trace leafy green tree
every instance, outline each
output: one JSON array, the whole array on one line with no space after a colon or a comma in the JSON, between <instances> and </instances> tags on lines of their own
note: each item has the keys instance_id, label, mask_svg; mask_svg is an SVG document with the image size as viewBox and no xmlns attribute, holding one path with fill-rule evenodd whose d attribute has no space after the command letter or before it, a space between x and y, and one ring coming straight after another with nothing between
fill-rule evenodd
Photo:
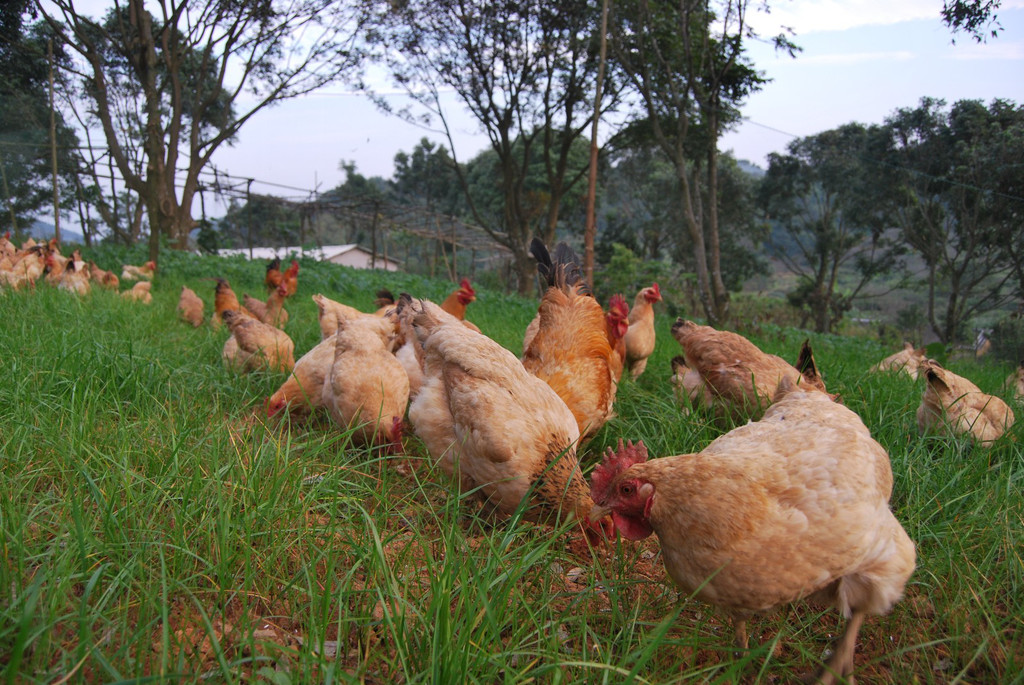
<instances>
[{"instance_id":1,"label":"leafy green tree","mask_svg":"<svg viewBox=\"0 0 1024 685\"><path fill-rule=\"evenodd\" d=\"M424 137L410 153L402 152L397 153L394 159L394 170L392 186L397 202L422 206L431 212L453 215L459 214L463 206L460 202L462 195L459 189L459 177L453 160L446 148L439 146Z\"/></svg>"},{"instance_id":2,"label":"leafy green tree","mask_svg":"<svg viewBox=\"0 0 1024 685\"><path fill-rule=\"evenodd\" d=\"M354 42L358 29L349 4L320 0L234 2L221 0L168 0L157 3L135 0L115 4L102 21L85 16L71 0L36 0L36 7L50 27L79 58L71 71L82 79L87 102L80 105L92 112L123 182L143 200L150 224L150 258L157 258L160 236L167 236L175 247L185 248L193 226L192 204L199 187L199 177L217 148L229 143L252 116L275 102L305 94L356 69L361 55ZM137 149L145 163L138 165Z\"/></svg>"},{"instance_id":3,"label":"leafy green tree","mask_svg":"<svg viewBox=\"0 0 1024 685\"><path fill-rule=\"evenodd\" d=\"M928 284L928 322L937 336L946 344L966 339L968 321L974 316L1000 307L1016 294L1014 253L1020 255L1019 237L1021 196L1000 191L1019 189L1019 160L1024 158L1024 108L1003 100L994 100L987 108L978 100L960 100L948 109L944 101L924 97L917 108L902 108L886 120L891 146L890 167L898 170L892 187L897 195L899 224L905 241L925 260Z\"/></svg>"},{"instance_id":4,"label":"leafy green tree","mask_svg":"<svg viewBox=\"0 0 1024 685\"><path fill-rule=\"evenodd\" d=\"M50 126L48 43L50 36L43 25L27 25L29 0L14 0L0 5L0 199L5 207L0 217L0 231L13 230L20 233L34 217L52 206L53 198ZM74 197L77 166L73 148L78 144L77 137L57 110L56 124L58 179L62 208L70 208L70 201ZM59 42L54 48L57 65L65 61ZM57 89L63 85L57 72Z\"/></svg>"},{"instance_id":5,"label":"leafy green tree","mask_svg":"<svg viewBox=\"0 0 1024 685\"><path fill-rule=\"evenodd\" d=\"M769 157L769 168L760 188L760 203L765 213L787 237L788 250L775 243L775 254L799 280L797 289L790 295L790 301L807 312L818 332L832 332L870 282L899 268L903 246L886 230L893 225L893 219L876 193L877 184L885 182L886 170L875 161L884 149L886 138L883 128L852 123L839 128L790 142L787 155L772 153ZM848 283L841 282L845 275L850 279Z\"/></svg>"},{"instance_id":6,"label":"leafy green tree","mask_svg":"<svg viewBox=\"0 0 1024 685\"><path fill-rule=\"evenodd\" d=\"M624 73L630 88L641 104L640 124L674 167L681 205L680 215L692 248L700 302L709 321L718 326L728 318L729 293L722 275L722 257L718 218L718 137L739 119L738 106L750 94L760 89L765 81L745 57L745 41L754 36L747 22L748 0L655 3L648 0L627 0L615 4L609 22L611 61ZM707 190L706 211L701 211L701 175ZM780 37L776 43L790 49L795 47Z\"/></svg>"},{"instance_id":7,"label":"leafy green tree","mask_svg":"<svg viewBox=\"0 0 1024 685\"><path fill-rule=\"evenodd\" d=\"M996 12L1001 4L1001 0L944 0L943 8L941 14L943 21L955 34L962 30L977 42L985 42L988 37L997 37L1002 27L999 23Z\"/></svg>"},{"instance_id":8,"label":"leafy green tree","mask_svg":"<svg viewBox=\"0 0 1024 685\"><path fill-rule=\"evenodd\" d=\"M448 137L452 157L458 162L440 97L443 91L452 90L489 138L497 185L474 184L467 170L456 164L470 217L498 243L511 250L520 293L528 292L535 282L535 263L527 248L535 234L553 236L564 199L583 178L589 161L575 157L574 146L590 123L598 52L593 38L600 13L586 0L574 0L555 4L532 0L501 0L485 4L461 0L411 0L400 4L382 0L369 3L376 19L373 35L396 82L409 92L429 118L439 120ZM528 187L532 167L543 164L546 185L539 190ZM493 199L500 200L500 211L493 211ZM611 107L612 96L604 104Z\"/></svg>"}]
</instances>

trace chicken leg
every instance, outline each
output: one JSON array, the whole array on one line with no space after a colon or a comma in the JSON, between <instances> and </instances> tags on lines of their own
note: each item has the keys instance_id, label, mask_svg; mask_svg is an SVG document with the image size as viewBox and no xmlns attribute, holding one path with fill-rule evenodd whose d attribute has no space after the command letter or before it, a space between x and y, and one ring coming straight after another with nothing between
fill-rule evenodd
<instances>
[{"instance_id":1,"label":"chicken leg","mask_svg":"<svg viewBox=\"0 0 1024 685\"><path fill-rule=\"evenodd\" d=\"M817 676L816 684L821 685L834 685L842 680L849 685L853 685L854 679L852 675L854 664L853 658L855 650L856 639L866 615L863 611L854 611L845 628L844 633L834 642L832 655Z\"/></svg>"}]
</instances>

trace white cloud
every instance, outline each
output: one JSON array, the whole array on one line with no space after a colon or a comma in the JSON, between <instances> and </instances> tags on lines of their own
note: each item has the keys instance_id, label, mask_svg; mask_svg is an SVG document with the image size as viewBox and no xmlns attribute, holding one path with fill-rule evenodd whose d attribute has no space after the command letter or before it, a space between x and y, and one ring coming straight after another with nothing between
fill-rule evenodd
<instances>
[{"instance_id":1,"label":"white cloud","mask_svg":"<svg viewBox=\"0 0 1024 685\"><path fill-rule=\"evenodd\" d=\"M822 54L799 58L800 66L813 65L854 65L880 61L892 62L909 60L915 57L914 53L907 51L892 51L884 52L842 53Z\"/></svg>"},{"instance_id":2,"label":"white cloud","mask_svg":"<svg viewBox=\"0 0 1024 685\"><path fill-rule=\"evenodd\" d=\"M799 35L824 31L839 31L870 25L886 25L921 19L939 19L942 3L936 0L842 0L784 0L773 4L770 14L758 13L750 17L752 23L762 35L774 35L783 27L791 28Z\"/></svg>"}]
</instances>

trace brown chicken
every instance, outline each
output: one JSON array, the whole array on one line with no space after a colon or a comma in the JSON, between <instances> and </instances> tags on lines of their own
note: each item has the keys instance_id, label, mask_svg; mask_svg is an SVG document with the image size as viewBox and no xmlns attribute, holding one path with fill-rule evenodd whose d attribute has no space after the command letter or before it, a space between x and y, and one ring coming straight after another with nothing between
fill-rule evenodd
<instances>
[{"instance_id":1,"label":"brown chicken","mask_svg":"<svg viewBox=\"0 0 1024 685\"><path fill-rule=\"evenodd\" d=\"M332 418L343 427L355 427L353 437L357 443L371 445L386 445L393 453L401 449L402 423L409 400L409 382L407 374L388 347L394 335L394 324L390 321L372 315L339 321L333 363L323 387L323 402Z\"/></svg>"},{"instance_id":2,"label":"brown chicken","mask_svg":"<svg viewBox=\"0 0 1024 685\"><path fill-rule=\"evenodd\" d=\"M10 240L11 235L10 231L6 231L3 236L0 236L0 258L4 257L13 258L18 251L17 247Z\"/></svg>"},{"instance_id":3,"label":"brown chicken","mask_svg":"<svg viewBox=\"0 0 1024 685\"><path fill-rule=\"evenodd\" d=\"M91 292L90 273L84 262L77 262L73 259L68 259L61 273L57 286L59 289L69 291L81 296L87 295Z\"/></svg>"},{"instance_id":4,"label":"brown chicken","mask_svg":"<svg viewBox=\"0 0 1024 685\"><path fill-rule=\"evenodd\" d=\"M581 435L585 439L593 435L614 415L613 406L624 359L624 338L628 325L628 309L620 295L607 316L582 279L575 253L563 243L556 247L554 262L541 240L535 238L530 249L538 261L538 269L549 285L538 308L536 332L524 344L522 362L527 371L549 384L574 414Z\"/></svg>"},{"instance_id":5,"label":"brown chicken","mask_svg":"<svg viewBox=\"0 0 1024 685\"><path fill-rule=\"evenodd\" d=\"M698 407L715 414L716 407L715 398L708 385L703 380L697 371L689 368L683 355L678 355L671 360L672 375L670 381L677 401L682 408L684 415L688 415L691 409Z\"/></svg>"},{"instance_id":6,"label":"brown chicken","mask_svg":"<svg viewBox=\"0 0 1024 685\"><path fill-rule=\"evenodd\" d=\"M798 388L784 377L775 400L761 420L743 425L716 439L701 452L649 460L642 442L610 451L592 476L595 517L611 514L618 530L628 539L637 540L657 534L668 574L684 591L723 610L733 620L736 646L747 647L746 621L753 615L806 597L835 607L850 620L817 678L819 683L852 682L856 636L866 615L887 613L900 598L915 566L915 546L889 508L893 481L889 457L856 414L817 390Z\"/></svg>"},{"instance_id":7,"label":"brown chicken","mask_svg":"<svg viewBox=\"0 0 1024 685\"><path fill-rule=\"evenodd\" d=\"M655 349L655 336L653 304L662 300L660 289L657 283L653 283L650 287L643 288L636 296L633 307L629 312L628 323L628 329L624 338L626 354L625 363L632 379L636 380L645 370L648 359Z\"/></svg>"},{"instance_id":8,"label":"brown chicken","mask_svg":"<svg viewBox=\"0 0 1024 685\"><path fill-rule=\"evenodd\" d=\"M801 362L814 371L805 376L796 368L778 356L765 353L741 335L704 326L679 318L672 327L672 334L684 349L686 366L695 374L684 378L692 406L706 406L709 400L714 403L716 413L739 419L758 416L770 403L781 380L786 377L795 384L808 383L822 391L825 387L811 359ZM802 358L810 353L809 342L804 342L806 352L801 352ZM701 386L696 383L697 377L701 380Z\"/></svg>"},{"instance_id":9,"label":"brown chicken","mask_svg":"<svg viewBox=\"0 0 1024 685\"><path fill-rule=\"evenodd\" d=\"M214 313L211 319L211 325L218 329L221 324L224 312L229 311L238 311L252 318L256 318L253 314L243 307L241 305L230 285L226 279L216 278L214 306Z\"/></svg>"},{"instance_id":10,"label":"brown chicken","mask_svg":"<svg viewBox=\"0 0 1024 685\"><path fill-rule=\"evenodd\" d=\"M936 361L929 359L920 365L919 370L928 382L916 414L917 425L922 433L951 433L957 435L970 434L983 446L989 446L1011 427L1015 419L1013 412L1005 402L997 397L983 393L978 387L968 380L944 368Z\"/></svg>"},{"instance_id":11,"label":"brown chicken","mask_svg":"<svg viewBox=\"0 0 1024 685\"><path fill-rule=\"evenodd\" d=\"M111 271L105 270L99 267L93 262L89 262L89 267L91 279L105 288L116 291L119 290L119 278Z\"/></svg>"},{"instance_id":12,"label":"brown chicken","mask_svg":"<svg viewBox=\"0 0 1024 685\"><path fill-rule=\"evenodd\" d=\"M140 302L144 304L151 304L152 300L151 289L151 282L142 280L135 283L133 287L127 290L121 292L121 296L127 299Z\"/></svg>"},{"instance_id":13,"label":"brown chicken","mask_svg":"<svg viewBox=\"0 0 1024 685\"><path fill-rule=\"evenodd\" d=\"M296 362L291 374L278 389L266 400L266 411L269 418L286 410L290 416L305 417L323 405L324 381L329 374L333 365L336 349L336 340L333 335L322 340L305 354Z\"/></svg>"},{"instance_id":14,"label":"brown chicken","mask_svg":"<svg viewBox=\"0 0 1024 685\"><path fill-rule=\"evenodd\" d=\"M177 307L177 310L180 318L194 327L198 327L203 323L205 302L192 290L183 284Z\"/></svg>"},{"instance_id":15,"label":"brown chicken","mask_svg":"<svg viewBox=\"0 0 1024 685\"><path fill-rule=\"evenodd\" d=\"M351 306L338 302L318 293L311 297L318 307L318 318L322 340L332 337L336 332L340 321L360 318L369 315Z\"/></svg>"},{"instance_id":16,"label":"brown chicken","mask_svg":"<svg viewBox=\"0 0 1024 685\"><path fill-rule=\"evenodd\" d=\"M485 501L487 506L504 514L513 514L525 499L525 516L533 521L574 520L581 524L591 538L610 527L587 521L593 504L576 456L579 431L573 415L549 385L529 373L512 353L481 333L474 332L433 303L401 296L397 315L408 320L423 349L424 371L422 388L409 407L409 419L439 468L458 478L462 492L473 492Z\"/></svg>"},{"instance_id":17,"label":"brown chicken","mask_svg":"<svg viewBox=\"0 0 1024 685\"><path fill-rule=\"evenodd\" d=\"M289 319L289 315L283 306L288 294L283 284L270 293L265 302L244 293L242 304L252 315L264 323L283 329Z\"/></svg>"},{"instance_id":18,"label":"brown chicken","mask_svg":"<svg viewBox=\"0 0 1024 685\"><path fill-rule=\"evenodd\" d=\"M47 283L53 286L58 286L70 261L70 258L62 256L57 249L50 250L49 248L44 247L45 261L45 279Z\"/></svg>"},{"instance_id":19,"label":"brown chicken","mask_svg":"<svg viewBox=\"0 0 1024 685\"><path fill-rule=\"evenodd\" d=\"M396 330L395 349L394 353L396 358L407 373L410 386L410 400L415 399L421 389L423 382L424 354L423 349L412 327L410 316L399 316L396 308L392 306L384 316L393 321Z\"/></svg>"},{"instance_id":20,"label":"brown chicken","mask_svg":"<svg viewBox=\"0 0 1024 685\"><path fill-rule=\"evenodd\" d=\"M460 320L465 320L467 305L476 300L476 294L468 279L463 278L460 283L460 287L449 295L441 304L442 309Z\"/></svg>"},{"instance_id":21,"label":"brown chicken","mask_svg":"<svg viewBox=\"0 0 1024 685\"><path fill-rule=\"evenodd\" d=\"M14 289L30 288L34 289L37 281L44 273L46 266L46 258L42 246L37 245L17 252L13 258L5 257L0 261L4 264L4 268L0 270L0 285L5 285Z\"/></svg>"},{"instance_id":22,"label":"brown chicken","mask_svg":"<svg viewBox=\"0 0 1024 685\"><path fill-rule=\"evenodd\" d=\"M268 293L275 290L281 285L282 279L282 273L280 269L281 262L280 258L276 257L267 263L265 273L265 283Z\"/></svg>"},{"instance_id":23,"label":"brown chicken","mask_svg":"<svg viewBox=\"0 0 1024 685\"><path fill-rule=\"evenodd\" d=\"M294 354L294 344L287 334L275 327L265 324L242 312L235 310L225 310L222 314L223 319L230 329L232 335L227 340L222 351L222 356L228 368L241 372L264 370L287 372L291 371L295 365Z\"/></svg>"},{"instance_id":24,"label":"brown chicken","mask_svg":"<svg viewBox=\"0 0 1024 685\"><path fill-rule=\"evenodd\" d=\"M1019 366L1007 378L1004 383L1004 388L1007 396L1018 402L1024 401L1024 361L1021 361Z\"/></svg>"},{"instance_id":25,"label":"brown chicken","mask_svg":"<svg viewBox=\"0 0 1024 685\"><path fill-rule=\"evenodd\" d=\"M297 261L293 260L288 268L282 275L281 285L284 287L287 297L293 296L297 293L298 285L298 279L299 265Z\"/></svg>"},{"instance_id":26,"label":"brown chicken","mask_svg":"<svg viewBox=\"0 0 1024 685\"><path fill-rule=\"evenodd\" d=\"M120 278L127 281L146 280L153 280L157 266L155 261L150 260L146 262L141 266L127 265L123 265L123 269Z\"/></svg>"},{"instance_id":27,"label":"brown chicken","mask_svg":"<svg viewBox=\"0 0 1024 685\"><path fill-rule=\"evenodd\" d=\"M915 349L910 342L905 342L903 350L887 357L872 367L870 372L893 371L901 371L907 374L916 381L919 375L919 367L927 358L924 348Z\"/></svg>"}]
</instances>

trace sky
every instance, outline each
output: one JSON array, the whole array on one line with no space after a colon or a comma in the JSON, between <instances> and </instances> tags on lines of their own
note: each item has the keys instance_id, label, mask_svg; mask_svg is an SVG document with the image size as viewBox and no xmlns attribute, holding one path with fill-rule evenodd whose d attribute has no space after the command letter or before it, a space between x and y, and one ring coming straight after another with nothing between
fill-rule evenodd
<instances>
[{"instance_id":1,"label":"sky","mask_svg":"<svg viewBox=\"0 0 1024 685\"><path fill-rule=\"evenodd\" d=\"M772 81L742 105L743 124L722 138L720 148L763 167L770 152L784 153L788 142L851 122L880 123L898 108L915 107L923 96L942 98L949 103L968 97L988 102L997 97L1024 104L1024 0L1004 0L997 14L1003 29L999 36L980 45L964 34L954 36L940 19L941 0L771 0L771 15L757 13L749 19L761 36L776 35L784 25L796 31L790 38L804 50L794 58L776 53L767 43L749 42L749 58ZM237 142L214 153L214 166L237 177L254 178L253 191L297 198L330 189L345 181L340 161L353 162L361 175L391 178L396 152L410 152L423 136L443 144L444 136L379 111L366 97L336 85L262 111L242 127ZM444 101L456 134L456 157L463 162L487 147L487 140L463 111L452 94ZM405 99L396 93L390 97L397 108ZM82 0L87 4L108 6L105 0Z\"/></svg>"}]
</instances>

